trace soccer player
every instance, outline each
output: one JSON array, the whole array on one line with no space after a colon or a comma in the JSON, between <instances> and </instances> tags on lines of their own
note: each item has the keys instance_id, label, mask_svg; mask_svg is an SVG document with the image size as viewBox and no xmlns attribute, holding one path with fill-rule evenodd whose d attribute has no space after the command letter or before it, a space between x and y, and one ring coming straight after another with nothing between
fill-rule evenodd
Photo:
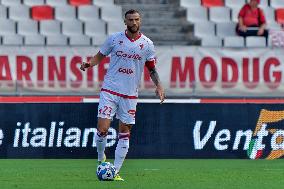
<instances>
[{"instance_id":1,"label":"soccer player","mask_svg":"<svg viewBox=\"0 0 284 189\"><path fill-rule=\"evenodd\" d=\"M106 157L104 152L107 141L106 135L107 136L109 127L114 115L119 119L119 131L118 142L116 147L114 165L116 169L115 181L123 181L119 174L120 168L121 168L129 148L129 141L131 128L135 123L135 116L138 92L138 88L143 70L145 65L148 69L152 80L156 86L156 93L159 97L162 104L165 97L164 91L155 67L155 52L153 42L140 32L141 19L140 14L137 10L130 10L125 13L124 23L127 27L125 31L120 32L110 35L102 46L97 54L88 62L82 62L80 69L84 71L89 68L99 64L106 56L111 55L109 67L104 79L104 81L101 89L98 110L98 120L96 141L98 156L98 163L105 161Z\"/></svg>"}]
</instances>

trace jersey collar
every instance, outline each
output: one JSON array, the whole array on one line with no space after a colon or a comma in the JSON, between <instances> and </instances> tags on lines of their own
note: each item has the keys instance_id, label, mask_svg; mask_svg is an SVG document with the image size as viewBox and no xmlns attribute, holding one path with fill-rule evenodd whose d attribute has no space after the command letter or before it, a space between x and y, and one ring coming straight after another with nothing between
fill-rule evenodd
<instances>
[{"instance_id":1,"label":"jersey collar","mask_svg":"<svg viewBox=\"0 0 284 189\"><path fill-rule=\"evenodd\" d=\"M137 40L142 36L142 34L140 31L139 33L136 37L136 38L133 39L129 37L128 33L127 35L127 30L125 30L125 36L132 42L136 41Z\"/></svg>"}]
</instances>

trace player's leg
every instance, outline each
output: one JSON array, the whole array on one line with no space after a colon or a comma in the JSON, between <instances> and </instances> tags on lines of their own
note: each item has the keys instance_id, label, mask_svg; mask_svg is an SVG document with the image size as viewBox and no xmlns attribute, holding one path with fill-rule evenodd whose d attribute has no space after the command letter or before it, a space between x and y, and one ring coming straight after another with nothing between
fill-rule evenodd
<instances>
[{"instance_id":1,"label":"player's leg","mask_svg":"<svg viewBox=\"0 0 284 189\"><path fill-rule=\"evenodd\" d=\"M121 99L119 103L119 105L117 113L117 117L120 121L119 122L119 139L116 147L114 165L115 167L118 174L122 166L128 152L129 146L130 132L132 127L135 123L135 116L137 100L135 99ZM123 180L117 173L115 180Z\"/></svg>"},{"instance_id":2,"label":"player's leg","mask_svg":"<svg viewBox=\"0 0 284 189\"><path fill-rule=\"evenodd\" d=\"M97 148L98 156L98 162L100 163L106 160L105 153L104 153L107 141L107 137L108 131L109 128L114 115L116 113L117 107L117 97L108 93L102 92L101 91L100 98L98 109L98 114L97 133L95 139Z\"/></svg>"},{"instance_id":3,"label":"player's leg","mask_svg":"<svg viewBox=\"0 0 284 189\"><path fill-rule=\"evenodd\" d=\"M119 172L122 165L128 152L129 146L130 133L132 125L130 124L126 124L120 121L119 122L119 132L118 141L115 152L115 156L114 165L116 169L117 172Z\"/></svg>"},{"instance_id":4,"label":"player's leg","mask_svg":"<svg viewBox=\"0 0 284 189\"><path fill-rule=\"evenodd\" d=\"M104 162L106 159L105 153L104 153L107 141L107 138L108 130L110 126L111 120L106 118L100 118L99 116L98 120L97 131L97 135L95 137L96 144L97 148L98 158L98 163Z\"/></svg>"}]
</instances>

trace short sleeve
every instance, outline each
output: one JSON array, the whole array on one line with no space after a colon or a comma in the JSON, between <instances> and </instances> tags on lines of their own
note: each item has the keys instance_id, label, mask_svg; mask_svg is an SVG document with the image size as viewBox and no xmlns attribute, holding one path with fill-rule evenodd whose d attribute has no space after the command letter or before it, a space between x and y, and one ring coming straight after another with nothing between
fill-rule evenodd
<instances>
[{"instance_id":1,"label":"short sleeve","mask_svg":"<svg viewBox=\"0 0 284 189\"><path fill-rule=\"evenodd\" d=\"M265 15L262 9L260 9L260 20L261 24L267 23L266 22L266 20Z\"/></svg>"},{"instance_id":2,"label":"short sleeve","mask_svg":"<svg viewBox=\"0 0 284 189\"><path fill-rule=\"evenodd\" d=\"M156 57L154 44L151 42L150 41L149 46L146 57L146 61L151 61L155 60Z\"/></svg>"},{"instance_id":3,"label":"short sleeve","mask_svg":"<svg viewBox=\"0 0 284 189\"><path fill-rule=\"evenodd\" d=\"M241 9L239 13L238 18L242 17L243 18L245 16L247 7L245 4Z\"/></svg>"},{"instance_id":4,"label":"short sleeve","mask_svg":"<svg viewBox=\"0 0 284 189\"><path fill-rule=\"evenodd\" d=\"M111 52L113 48L114 44L114 36L112 35L110 35L106 40L102 46L101 45L100 51L103 55L108 56Z\"/></svg>"}]
</instances>

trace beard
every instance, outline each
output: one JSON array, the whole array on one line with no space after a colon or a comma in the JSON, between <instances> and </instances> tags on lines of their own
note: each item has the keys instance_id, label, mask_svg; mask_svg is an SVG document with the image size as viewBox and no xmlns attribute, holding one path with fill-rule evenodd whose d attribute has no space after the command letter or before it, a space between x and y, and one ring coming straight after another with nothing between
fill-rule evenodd
<instances>
[{"instance_id":1,"label":"beard","mask_svg":"<svg viewBox=\"0 0 284 189\"><path fill-rule=\"evenodd\" d=\"M134 27L136 26L129 27L131 26L127 26L128 31L130 31L132 33L137 33L139 31L140 27L138 26Z\"/></svg>"}]
</instances>

